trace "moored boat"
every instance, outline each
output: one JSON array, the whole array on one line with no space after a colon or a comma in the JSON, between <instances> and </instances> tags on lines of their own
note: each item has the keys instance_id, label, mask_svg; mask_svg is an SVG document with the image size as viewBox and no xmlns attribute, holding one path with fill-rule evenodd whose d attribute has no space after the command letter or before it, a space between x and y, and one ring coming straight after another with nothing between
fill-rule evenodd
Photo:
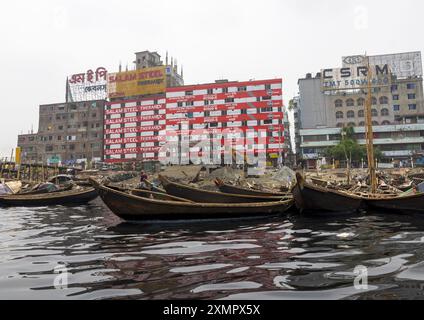
<instances>
[{"instance_id":1,"label":"moored boat","mask_svg":"<svg viewBox=\"0 0 424 320\"><path fill-rule=\"evenodd\" d=\"M216 179L215 182L216 186L218 187L221 192L230 194L241 195L259 196L264 197L262 196L269 197L284 197L288 195L287 193L278 192L264 191L252 189L244 188L237 186L231 185L226 183L222 180L220 179Z\"/></svg>"},{"instance_id":2,"label":"moored boat","mask_svg":"<svg viewBox=\"0 0 424 320\"><path fill-rule=\"evenodd\" d=\"M258 217L282 214L288 210L293 204L293 200L278 201L274 202L248 203L228 203L224 204L218 203L194 203L184 199L172 197L167 195L154 192L135 190L125 192L125 191L103 185L93 179L91 182L98 192L104 202L114 214L125 220L135 221L136 220L171 220L200 219L210 219L254 217Z\"/></svg>"},{"instance_id":3,"label":"moored boat","mask_svg":"<svg viewBox=\"0 0 424 320\"><path fill-rule=\"evenodd\" d=\"M366 205L370 208L379 209L384 209L386 213L386 211L391 211L399 213L424 213L424 193L410 194L406 193L406 195L390 196L385 197L381 197L371 196L365 200Z\"/></svg>"},{"instance_id":4,"label":"moored boat","mask_svg":"<svg viewBox=\"0 0 424 320\"><path fill-rule=\"evenodd\" d=\"M312 213L319 212L348 213L357 211L361 209L363 205L363 199L359 196L341 191L332 190L308 183L304 180L301 174L296 173L297 182L292 191L296 206L301 212L307 212Z\"/></svg>"},{"instance_id":5,"label":"moored boat","mask_svg":"<svg viewBox=\"0 0 424 320\"><path fill-rule=\"evenodd\" d=\"M97 190L91 187L89 188L58 192L31 195L20 194L0 196L0 206L19 206L26 207L41 206L60 205L64 205L85 204L97 198L98 196Z\"/></svg>"},{"instance_id":6,"label":"moored boat","mask_svg":"<svg viewBox=\"0 0 424 320\"><path fill-rule=\"evenodd\" d=\"M283 199L287 199L289 197L281 196L256 196L248 195L232 194L213 191L208 191L182 184L173 182L165 177L161 176L159 178L161 181L164 188L168 194L200 203L247 203L270 202L274 202L279 201Z\"/></svg>"}]
</instances>

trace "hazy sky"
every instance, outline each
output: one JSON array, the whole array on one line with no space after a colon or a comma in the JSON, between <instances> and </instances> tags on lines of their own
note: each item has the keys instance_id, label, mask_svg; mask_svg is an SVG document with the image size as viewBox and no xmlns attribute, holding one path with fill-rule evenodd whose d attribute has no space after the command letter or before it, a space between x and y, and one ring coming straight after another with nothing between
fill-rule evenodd
<instances>
[{"instance_id":1,"label":"hazy sky","mask_svg":"<svg viewBox=\"0 0 424 320\"><path fill-rule=\"evenodd\" d=\"M3 2L0 14L0 69L2 73L0 79L0 156L10 156L11 149L17 146L17 134L30 131L31 125L37 130L39 104L64 102L66 76L102 66L111 71L116 71L121 60L124 66L134 60L134 52L146 50L157 51L164 57L167 50L184 66L186 84L209 82L222 78L233 80L243 80L282 77L284 82L284 97L285 103L297 93L297 79L309 72L317 72L324 67L338 67L341 63L341 56L364 53L375 54L422 50L424 46L423 25L424 2L417 0L374 0L370 1L342 0L215 0L211 1L197 0L135 0L108 0L104 1L76 0L46 0L28 1Z\"/></svg>"}]
</instances>

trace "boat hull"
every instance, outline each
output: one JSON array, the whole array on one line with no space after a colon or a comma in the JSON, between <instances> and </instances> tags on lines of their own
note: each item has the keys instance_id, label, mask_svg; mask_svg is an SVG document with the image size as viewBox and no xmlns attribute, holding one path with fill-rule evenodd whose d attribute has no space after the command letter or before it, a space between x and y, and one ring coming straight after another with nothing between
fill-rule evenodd
<instances>
[{"instance_id":1,"label":"boat hull","mask_svg":"<svg viewBox=\"0 0 424 320\"><path fill-rule=\"evenodd\" d=\"M231 203L248 203L271 202L276 202L281 200L284 196L276 196L272 197L266 196L261 196L241 195L224 193L220 192L210 191L203 190L173 182L169 181L167 178L161 177L160 178L163 186L167 193L177 197L188 199L195 202L200 203L222 203L226 204Z\"/></svg>"},{"instance_id":2,"label":"boat hull","mask_svg":"<svg viewBox=\"0 0 424 320\"><path fill-rule=\"evenodd\" d=\"M369 208L378 209L383 209L389 211L400 213L424 213L424 194L418 194L418 195L399 197L388 199L369 199L365 200L366 204Z\"/></svg>"},{"instance_id":3,"label":"boat hull","mask_svg":"<svg viewBox=\"0 0 424 320\"><path fill-rule=\"evenodd\" d=\"M91 188L81 191L70 191L53 193L49 194L27 195L16 195L6 196L0 197L0 206L15 206L30 207L41 206L64 205L76 205L85 204L94 200L99 196L95 188Z\"/></svg>"},{"instance_id":4,"label":"boat hull","mask_svg":"<svg viewBox=\"0 0 424 320\"><path fill-rule=\"evenodd\" d=\"M207 219L212 219L250 217L277 215L284 213L293 205L293 201L263 203L247 204L230 204L196 203L177 201L169 201L157 200L133 195L97 184L96 187L102 200L113 213L124 220L133 221L166 220Z\"/></svg>"},{"instance_id":5,"label":"boat hull","mask_svg":"<svg viewBox=\"0 0 424 320\"><path fill-rule=\"evenodd\" d=\"M361 197L346 195L340 192L335 191L308 184L302 181L299 177L298 182L292 191L296 206L301 212L310 213L324 212L339 213L349 213L358 211L363 207L363 203Z\"/></svg>"},{"instance_id":6,"label":"boat hull","mask_svg":"<svg viewBox=\"0 0 424 320\"><path fill-rule=\"evenodd\" d=\"M288 195L285 193L272 192L268 192L250 189L229 185L221 182L216 182L216 184L221 192L229 194L240 195L256 196L263 197L279 197L277 196L283 197Z\"/></svg>"}]
</instances>

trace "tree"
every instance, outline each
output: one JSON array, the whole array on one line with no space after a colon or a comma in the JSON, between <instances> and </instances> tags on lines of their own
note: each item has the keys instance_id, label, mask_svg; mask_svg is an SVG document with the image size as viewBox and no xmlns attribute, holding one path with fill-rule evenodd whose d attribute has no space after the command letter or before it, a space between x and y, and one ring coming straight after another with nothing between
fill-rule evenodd
<instances>
[{"instance_id":1,"label":"tree","mask_svg":"<svg viewBox=\"0 0 424 320\"><path fill-rule=\"evenodd\" d=\"M341 130L342 138L341 142L337 145L333 147L327 149L325 153L327 157L332 158L336 160L342 160L359 161L367 159L367 150L366 146L360 146L356 139L354 127L346 127ZM383 155L379 148L375 148L374 153L374 157L377 159L381 159Z\"/></svg>"}]
</instances>

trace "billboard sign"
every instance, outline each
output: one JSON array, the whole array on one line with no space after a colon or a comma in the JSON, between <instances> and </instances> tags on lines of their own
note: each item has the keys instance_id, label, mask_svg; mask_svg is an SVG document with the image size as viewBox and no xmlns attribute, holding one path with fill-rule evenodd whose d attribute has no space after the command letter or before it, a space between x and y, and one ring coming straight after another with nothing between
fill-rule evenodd
<instances>
[{"instance_id":1,"label":"billboard sign","mask_svg":"<svg viewBox=\"0 0 424 320\"><path fill-rule=\"evenodd\" d=\"M325 69L321 70L321 85L323 91L344 90L349 90L362 89L368 87L368 70L366 58L361 56L354 56L344 60L345 67L341 68ZM391 70L389 64L375 65L371 65L371 86L376 87L385 86L389 86L391 82Z\"/></svg>"},{"instance_id":2,"label":"billboard sign","mask_svg":"<svg viewBox=\"0 0 424 320\"><path fill-rule=\"evenodd\" d=\"M422 61L421 52L409 52L396 54L378 55L369 57L371 65L388 65L393 75L399 78L418 77L422 77L423 75ZM357 59L364 56L350 56L348 57L343 57L343 68L353 64ZM361 63L362 61L356 62Z\"/></svg>"},{"instance_id":3,"label":"billboard sign","mask_svg":"<svg viewBox=\"0 0 424 320\"><path fill-rule=\"evenodd\" d=\"M99 67L94 71L90 69L85 73L75 74L68 77L67 92L67 100L70 102L75 102L95 100L102 100L106 99L107 95L107 71L104 67Z\"/></svg>"},{"instance_id":4,"label":"billboard sign","mask_svg":"<svg viewBox=\"0 0 424 320\"><path fill-rule=\"evenodd\" d=\"M114 73L108 75L108 92L109 98L120 98L124 97L135 96L164 93L166 90L166 67L164 66L149 68L126 72Z\"/></svg>"}]
</instances>

